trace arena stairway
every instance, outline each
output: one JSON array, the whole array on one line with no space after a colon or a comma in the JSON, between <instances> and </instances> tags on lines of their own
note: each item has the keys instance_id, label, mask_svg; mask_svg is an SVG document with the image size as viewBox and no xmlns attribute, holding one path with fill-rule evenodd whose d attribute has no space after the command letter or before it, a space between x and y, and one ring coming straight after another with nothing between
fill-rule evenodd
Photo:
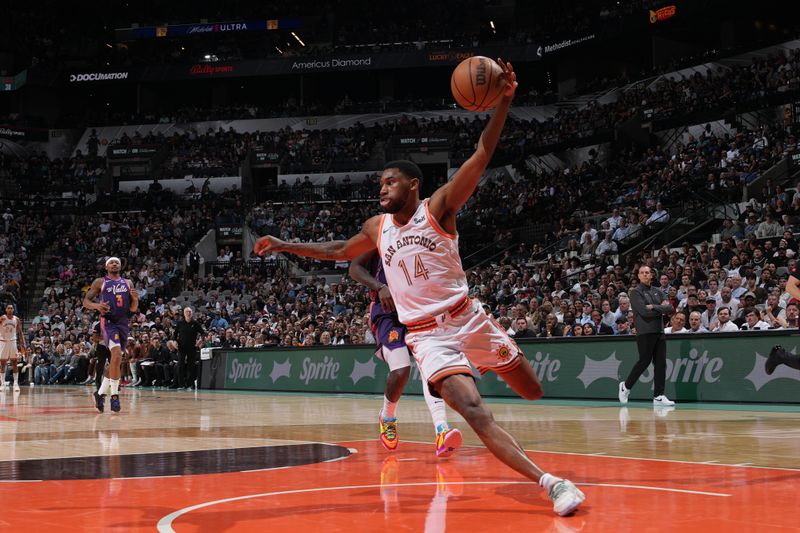
<instances>
[{"instance_id":1,"label":"arena stairway","mask_svg":"<svg viewBox=\"0 0 800 533\"><path fill-rule=\"evenodd\" d=\"M24 290L20 312L23 319L23 324L26 331L31 324L32 320L36 315L41 306L41 299L47 284L47 280L48 260L52 255L56 247L55 243L52 243L43 248L35 248L29 259L30 267L26 274L26 279L23 288Z\"/></svg>"}]
</instances>

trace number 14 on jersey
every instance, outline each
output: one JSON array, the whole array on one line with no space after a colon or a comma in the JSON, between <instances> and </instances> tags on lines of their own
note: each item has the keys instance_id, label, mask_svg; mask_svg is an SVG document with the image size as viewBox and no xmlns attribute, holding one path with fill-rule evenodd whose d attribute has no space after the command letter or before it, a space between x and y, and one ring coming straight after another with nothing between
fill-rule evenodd
<instances>
[{"instance_id":1,"label":"number 14 on jersey","mask_svg":"<svg viewBox=\"0 0 800 533\"><path fill-rule=\"evenodd\" d=\"M414 279L421 277L428 281L429 278L429 271L425 266L419 254L416 254L414 260ZM413 281L410 275L410 273L404 260L400 260L398 264L403 271L407 282L409 286L413 285Z\"/></svg>"}]
</instances>

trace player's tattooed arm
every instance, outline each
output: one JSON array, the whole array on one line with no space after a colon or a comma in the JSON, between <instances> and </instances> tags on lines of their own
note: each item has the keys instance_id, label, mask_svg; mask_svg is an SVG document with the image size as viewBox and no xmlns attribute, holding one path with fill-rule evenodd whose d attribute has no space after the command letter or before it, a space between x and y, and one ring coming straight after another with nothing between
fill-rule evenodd
<instances>
[{"instance_id":1,"label":"player's tattooed arm","mask_svg":"<svg viewBox=\"0 0 800 533\"><path fill-rule=\"evenodd\" d=\"M97 302L93 301L98 297L102 289L103 280L100 278L96 278L93 282L86 294L83 301L83 307L90 310L100 311L101 315L107 313L110 309L108 304L104 302Z\"/></svg>"},{"instance_id":2,"label":"player's tattooed arm","mask_svg":"<svg viewBox=\"0 0 800 533\"><path fill-rule=\"evenodd\" d=\"M378 238L378 228L380 224L380 216L376 216L367 220L359 233L347 240L331 241L319 243L299 243L287 242L269 235L259 238L254 247L255 254L263 255L267 252L280 252L326 260L351 260L358 256L375 248Z\"/></svg>"}]
</instances>

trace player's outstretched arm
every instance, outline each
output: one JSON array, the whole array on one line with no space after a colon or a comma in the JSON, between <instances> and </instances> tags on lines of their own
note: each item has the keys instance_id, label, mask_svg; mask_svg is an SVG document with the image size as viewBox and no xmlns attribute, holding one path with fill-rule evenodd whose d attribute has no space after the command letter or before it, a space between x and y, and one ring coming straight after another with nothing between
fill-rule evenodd
<instances>
[{"instance_id":1,"label":"player's outstretched arm","mask_svg":"<svg viewBox=\"0 0 800 533\"><path fill-rule=\"evenodd\" d=\"M100 278L96 278L85 295L83 302L83 307L87 309L99 311L103 314L109 311L109 306L104 302L94 302L95 298L101 293L103 280Z\"/></svg>"},{"instance_id":2,"label":"player's outstretched arm","mask_svg":"<svg viewBox=\"0 0 800 533\"><path fill-rule=\"evenodd\" d=\"M290 243L269 235L257 240L254 249L257 255L263 255L270 251L287 253L324 260L349 260L376 248L380 216L376 216L369 219L364 223L360 232L346 241L330 241L322 243Z\"/></svg>"},{"instance_id":3,"label":"player's outstretched arm","mask_svg":"<svg viewBox=\"0 0 800 533\"><path fill-rule=\"evenodd\" d=\"M473 193L495 150L505 123L510 105L517 87L516 75L511 64L498 59L498 63L501 67L507 85L503 95L493 114L481 135L475 152L458 170L452 180L441 187L431 196L430 205L431 214L442 224L447 218L454 217L460 209L468 200ZM455 228L443 227L449 231Z\"/></svg>"},{"instance_id":4,"label":"player's outstretched arm","mask_svg":"<svg viewBox=\"0 0 800 533\"><path fill-rule=\"evenodd\" d=\"M373 257L377 252L377 250L372 250L353 259L349 268L349 274L354 280L372 290L377 291L382 308L388 312L393 312L395 308L394 304L388 285L381 282L373 276L368 268L369 264Z\"/></svg>"}]
</instances>

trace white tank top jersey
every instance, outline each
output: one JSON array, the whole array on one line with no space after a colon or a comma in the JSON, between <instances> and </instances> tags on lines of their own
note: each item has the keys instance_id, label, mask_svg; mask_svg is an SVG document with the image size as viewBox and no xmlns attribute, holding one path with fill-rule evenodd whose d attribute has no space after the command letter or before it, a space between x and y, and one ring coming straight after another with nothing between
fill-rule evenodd
<instances>
[{"instance_id":1,"label":"white tank top jersey","mask_svg":"<svg viewBox=\"0 0 800 533\"><path fill-rule=\"evenodd\" d=\"M381 255L385 275L401 322L408 325L443 313L468 295L468 286L458 251L458 236L446 233L431 215L428 208L428 198L420 204L407 224L401 227L390 214L382 215L378 236L378 249Z\"/></svg>"},{"instance_id":2,"label":"white tank top jersey","mask_svg":"<svg viewBox=\"0 0 800 533\"><path fill-rule=\"evenodd\" d=\"M17 323L18 319L15 315L12 319L8 319L6 315L5 319L0 327L0 341L12 342L16 342L17 338Z\"/></svg>"}]
</instances>

